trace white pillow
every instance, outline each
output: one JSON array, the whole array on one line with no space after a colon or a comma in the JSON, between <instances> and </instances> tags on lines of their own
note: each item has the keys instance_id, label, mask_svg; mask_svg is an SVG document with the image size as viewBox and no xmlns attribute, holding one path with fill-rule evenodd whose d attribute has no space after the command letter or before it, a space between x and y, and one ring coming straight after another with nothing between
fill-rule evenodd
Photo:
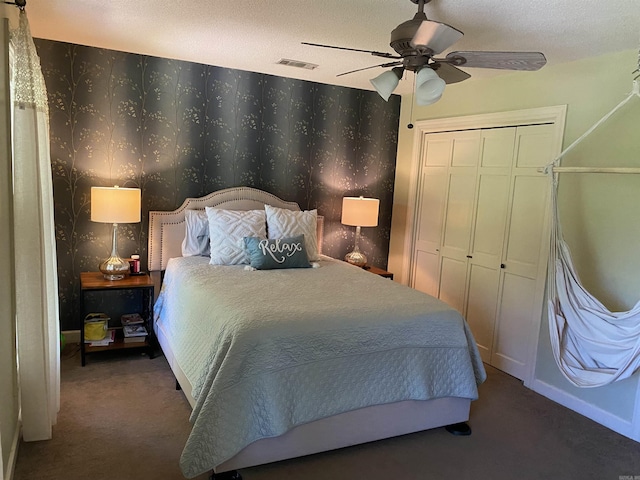
<instances>
[{"instance_id":1,"label":"white pillow","mask_svg":"<svg viewBox=\"0 0 640 480\"><path fill-rule=\"evenodd\" d=\"M268 239L281 239L296 236L302 234L305 236L305 247L310 261L314 262L319 260L319 255L317 241L317 210L303 211L293 211L265 205L268 235Z\"/></svg>"},{"instance_id":2,"label":"white pillow","mask_svg":"<svg viewBox=\"0 0 640 480\"><path fill-rule=\"evenodd\" d=\"M257 237L266 240L265 210L258 210L242 211L221 209L210 207L205 208L209 223L210 245L210 264L217 265L227 265L250 264L250 259L244 248L244 237Z\"/></svg>"},{"instance_id":3,"label":"white pillow","mask_svg":"<svg viewBox=\"0 0 640 480\"><path fill-rule=\"evenodd\" d=\"M185 222L186 226L185 237L182 243L182 257L193 256L210 256L209 237L209 228L207 215L204 210L187 210L185 213Z\"/></svg>"}]
</instances>

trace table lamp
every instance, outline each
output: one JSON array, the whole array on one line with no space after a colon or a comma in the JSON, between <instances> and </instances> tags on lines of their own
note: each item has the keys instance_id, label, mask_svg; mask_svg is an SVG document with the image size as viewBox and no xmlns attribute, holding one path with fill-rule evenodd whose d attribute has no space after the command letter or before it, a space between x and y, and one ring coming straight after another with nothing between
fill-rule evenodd
<instances>
[{"instance_id":1,"label":"table lamp","mask_svg":"<svg viewBox=\"0 0 640 480\"><path fill-rule=\"evenodd\" d=\"M352 264L362 267L366 266L367 260L366 256L359 251L359 240L361 227L374 227L378 225L379 199L359 197L343 197L341 224L356 227L354 250L345 256L345 261Z\"/></svg>"},{"instance_id":2,"label":"table lamp","mask_svg":"<svg viewBox=\"0 0 640 480\"><path fill-rule=\"evenodd\" d=\"M113 224L112 241L112 249L110 257L100 263L99 268L106 280L122 280L129 271L129 263L120 257L117 250L117 242L118 238L117 229L119 223L136 223L141 221L141 190L136 188L122 188L116 187L91 187L91 221Z\"/></svg>"}]
</instances>

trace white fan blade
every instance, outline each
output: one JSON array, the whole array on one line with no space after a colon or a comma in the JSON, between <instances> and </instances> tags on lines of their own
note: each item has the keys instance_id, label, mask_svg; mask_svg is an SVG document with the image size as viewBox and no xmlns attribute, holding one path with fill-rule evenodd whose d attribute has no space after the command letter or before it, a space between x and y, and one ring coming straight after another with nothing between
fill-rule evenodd
<instances>
[{"instance_id":1,"label":"white fan blade","mask_svg":"<svg viewBox=\"0 0 640 480\"><path fill-rule=\"evenodd\" d=\"M418 47L425 47L430 49L434 54L438 54L445 50L459 40L463 36L462 32L446 24L428 20L422 22L411 41L411 46L415 48Z\"/></svg>"}]
</instances>

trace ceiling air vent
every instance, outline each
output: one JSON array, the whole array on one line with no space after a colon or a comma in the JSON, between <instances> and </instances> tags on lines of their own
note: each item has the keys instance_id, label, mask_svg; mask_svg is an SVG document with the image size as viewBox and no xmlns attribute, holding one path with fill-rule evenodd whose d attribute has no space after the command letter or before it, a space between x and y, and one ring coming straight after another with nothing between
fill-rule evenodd
<instances>
[{"instance_id":1,"label":"ceiling air vent","mask_svg":"<svg viewBox=\"0 0 640 480\"><path fill-rule=\"evenodd\" d=\"M280 59L277 63L277 64L289 66L297 68L312 70L318 67L318 65L306 62L296 60L286 59Z\"/></svg>"}]
</instances>

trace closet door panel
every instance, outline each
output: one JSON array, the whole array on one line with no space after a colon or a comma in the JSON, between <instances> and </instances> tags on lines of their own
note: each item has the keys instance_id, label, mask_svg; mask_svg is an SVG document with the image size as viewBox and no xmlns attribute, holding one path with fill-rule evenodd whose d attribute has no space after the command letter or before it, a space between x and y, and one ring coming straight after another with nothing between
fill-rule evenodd
<instances>
[{"instance_id":1,"label":"closet door panel","mask_svg":"<svg viewBox=\"0 0 640 480\"><path fill-rule=\"evenodd\" d=\"M450 175L450 179L444 224L442 246L440 250L441 256L441 266L439 290L439 298L455 308L464 315L464 309L467 269L474 203L476 181L475 170Z\"/></svg>"},{"instance_id":2,"label":"closet door panel","mask_svg":"<svg viewBox=\"0 0 640 480\"><path fill-rule=\"evenodd\" d=\"M503 245L508 208L509 194L511 179L511 170L515 138L515 128L501 128L482 131L481 154L477 177L477 194L472 238L466 311L466 318L477 342L480 353L485 362L490 362L493 342Z\"/></svg>"},{"instance_id":3,"label":"closet door panel","mask_svg":"<svg viewBox=\"0 0 640 480\"><path fill-rule=\"evenodd\" d=\"M433 134L425 135L423 139L423 151L422 174L419 192L416 236L414 246L411 285L418 290L437 296L461 312L464 308L467 261L469 250L475 194L475 184L480 144L480 131L466 131Z\"/></svg>"},{"instance_id":4,"label":"closet door panel","mask_svg":"<svg viewBox=\"0 0 640 480\"><path fill-rule=\"evenodd\" d=\"M416 255L414 278L414 288L437 298L439 294L439 267L438 269L439 256L437 252L435 254L423 251L418 251Z\"/></svg>"},{"instance_id":5,"label":"closet door panel","mask_svg":"<svg viewBox=\"0 0 640 480\"><path fill-rule=\"evenodd\" d=\"M539 290L544 288L544 275L540 268L541 255L543 250L543 234L545 230L546 196L548 179L538 176L516 175L513 180L512 203L506 240L501 293L499 300L499 309L495 327L494 350L491 360L492 365L520 379L524 379L527 373L527 363L532 321L541 314L542 295Z\"/></svg>"},{"instance_id":6,"label":"closet door panel","mask_svg":"<svg viewBox=\"0 0 640 480\"><path fill-rule=\"evenodd\" d=\"M489 363L491 360L491 353L493 349L494 331L499 282L499 270L494 268L486 268L480 265L472 265L470 269L469 280L469 291L467 303L467 310L466 319L473 334L483 361Z\"/></svg>"},{"instance_id":7,"label":"closet door panel","mask_svg":"<svg viewBox=\"0 0 640 480\"><path fill-rule=\"evenodd\" d=\"M481 132L477 131L448 133L452 138L452 144L451 159L448 171L449 175L447 197L445 201L445 211L441 253L445 256L449 256L461 260L465 259L469 252L473 218L476 186L477 168L479 159Z\"/></svg>"},{"instance_id":8,"label":"closet door panel","mask_svg":"<svg viewBox=\"0 0 640 480\"><path fill-rule=\"evenodd\" d=\"M464 315L464 306L466 282L467 266L466 257L463 261L451 258L442 257L439 291L439 298L449 305L457 310Z\"/></svg>"},{"instance_id":9,"label":"closet door panel","mask_svg":"<svg viewBox=\"0 0 640 480\"><path fill-rule=\"evenodd\" d=\"M509 222L509 229L506 241L505 262L508 271L514 273L531 278L535 278L538 272L542 243L542 237L545 225L547 206L548 179L542 176L528 176L520 175L515 177L512 196L512 205Z\"/></svg>"},{"instance_id":10,"label":"closet door panel","mask_svg":"<svg viewBox=\"0 0 640 480\"><path fill-rule=\"evenodd\" d=\"M480 144L481 132L477 131L469 131L465 132L457 132L450 134L453 138L453 146L451 162L451 167L472 167L475 169L478 163L479 152Z\"/></svg>"},{"instance_id":11,"label":"closet door panel","mask_svg":"<svg viewBox=\"0 0 640 480\"><path fill-rule=\"evenodd\" d=\"M436 253L440 246L442 234L444 213L447 189L447 180L446 169L436 168L431 168L428 173L424 174L422 180L422 187L423 193L419 207L416 242L418 250L432 253Z\"/></svg>"},{"instance_id":12,"label":"closet door panel","mask_svg":"<svg viewBox=\"0 0 640 480\"><path fill-rule=\"evenodd\" d=\"M448 197L446 205L444 225L444 232L442 246L442 251L443 255L448 255L455 256L459 258L465 258L469 251L469 247L472 223L476 181L475 169L474 171L457 173L450 175Z\"/></svg>"},{"instance_id":13,"label":"closet door panel","mask_svg":"<svg viewBox=\"0 0 640 480\"><path fill-rule=\"evenodd\" d=\"M532 319L531 313L534 306L534 299L536 295L536 280L505 272L503 282L496 324L493 352L490 364L522 380L526 373L526 363L529 350L529 341L530 323Z\"/></svg>"},{"instance_id":14,"label":"closet door panel","mask_svg":"<svg viewBox=\"0 0 640 480\"><path fill-rule=\"evenodd\" d=\"M549 178L537 171L538 167L546 165L552 161L552 141L555 130L549 124L517 127L511 190L503 260L505 267L502 271L501 290L493 352L491 364L521 379L527 374L526 361L528 357L533 322L539 322L542 311L545 279L546 255L549 241L545 238L547 223Z\"/></svg>"},{"instance_id":15,"label":"closet door panel","mask_svg":"<svg viewBox=\"0 0 640 480\"><path fill-rule=\"evenodd\" d=\"M479 177L477 206L475 214L475 225L471 253L474 263L479 262L487 266L499 267L502 253L502 246L508 207L508 197L510 185L510 175L499 175L481 174Z\"/></svg>"},{"instance_id":16,"label":"closet door panel","mask_svg":"<svg viewBox=\"0 0 640 480\"><path fill-rule=\"evenodd\" d=\"M489 268L498 268L501 262L506 221L508 212L509 193L516 131L516 127L483 130L481 138L481 154L478 171L477 198L474 216L474 224L471 248L472 263L484 265Z\"/></svg>"},{"instance_id":17,"label":"closet door panel","mask_svg":"<svg viewBox=\"0 0 640 480\"><path fill-rule=\"evenodd\" d=\"M416 228L410 284L413 288L437 297L439 292L440 258L440 248L444 219L444 210L446 201L448 182L448 168L451 162L453 147L453 137L449 134L430 134L423 137L422 175L419 190L418 208L416 216Z\"/></svg>"},{"instance_id":18,"label":"closet door panel","mask_svg":"<svg viewBox=\"0 0 640 480\"><path fill-rule=\"evenodd\" d=\"M543 167L550 163L554 159L553 150L553 143L555 127L551 125L533 125L529 126L522 126L517 128L516 143L516 157L515 168L534 168Z\"/></svg>"},{"instance_id":19,"label":"closet door panel","mask_svg":"<svg viewBox=\"0 0 640 480\"><path fill-rule=\"evenodd\" d=\"M446 167L450 164L453 148L453 137L449 134L430 134L424 136L424 153L423 157L424 161L424 167Z\"/></svg>"},{"instance_id":20,"label":"closet door panel","mask_svg":"<svg viewBox=\"0 0 640 480\"><path fill-rule=\"evenodd\" d=\"M482 132L481 151L480 168L498 168L507 169L507 175L511 168L514 152L515 134L516 130L515 126L510 128L500 128L484 130Z\"/></svg>"}]
</instances>

